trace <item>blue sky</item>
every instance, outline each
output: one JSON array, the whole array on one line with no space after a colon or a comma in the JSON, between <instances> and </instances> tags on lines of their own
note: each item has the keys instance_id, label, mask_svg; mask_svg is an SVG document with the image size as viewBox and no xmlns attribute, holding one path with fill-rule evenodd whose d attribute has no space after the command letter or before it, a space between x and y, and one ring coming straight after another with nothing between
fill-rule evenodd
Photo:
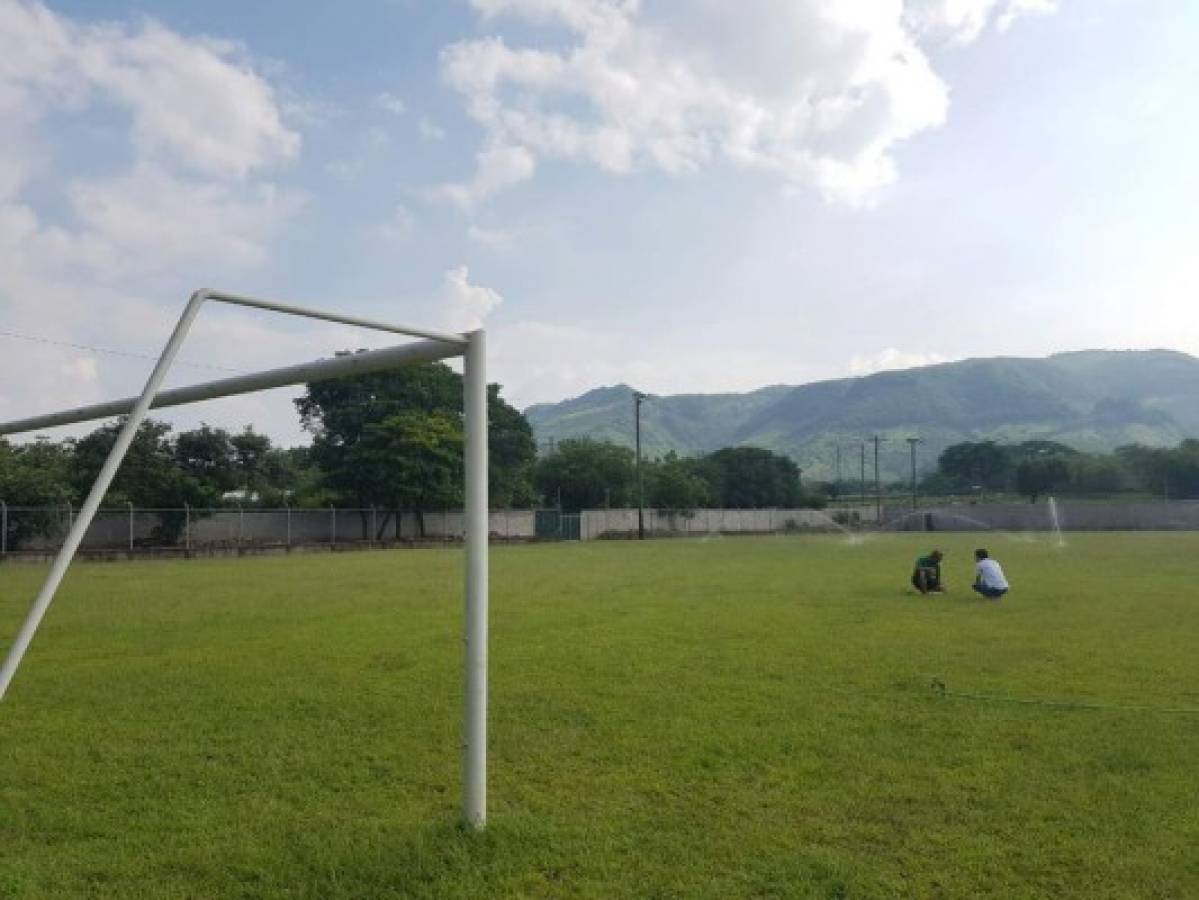
<instances>
[{"instance_id":1,"label":"blue sky","mask_svg":"<svg viewBox=\"0 0 1199 900\"><path fill-rule=\"evenodd\" d=\"M969 356L1032 355L1086 347L1169 347L1199 353L1196 159L1199 140L1191 93L1199 75L1199 7L1160 0L880 0L876 3L688 0L400 0L331 4L159 3L0 1L0 331L0 419L136 392L185 297L202 284L432 327L488 327L494 377L521 407L623 380L657 393L741 390ZM328 355L339 347L380 345L379 336L211 309L186 349L175 383ZM254 424L285 443L302 439L285 391L191 408L178 423Z\"/></svg>"}]
</instances>

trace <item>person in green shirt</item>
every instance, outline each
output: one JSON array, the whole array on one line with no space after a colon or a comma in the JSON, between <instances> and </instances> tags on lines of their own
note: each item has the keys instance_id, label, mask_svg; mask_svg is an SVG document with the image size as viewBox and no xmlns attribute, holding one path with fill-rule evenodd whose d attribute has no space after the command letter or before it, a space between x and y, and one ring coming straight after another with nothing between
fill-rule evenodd
<instances>
[{"instance_id":1,"label":"person in green shirt","mask_svg":"<svg viewBox=\"0 0 1199 900\"><path fill-rule=\"evenodd\" d=\"M934 549L929 555L920 557L916 560L911 580L912 584L921 594L938 593L943 593L945 589L941 579L941 562L943 555L941 551Z\"/></svg>"}]
</instances>

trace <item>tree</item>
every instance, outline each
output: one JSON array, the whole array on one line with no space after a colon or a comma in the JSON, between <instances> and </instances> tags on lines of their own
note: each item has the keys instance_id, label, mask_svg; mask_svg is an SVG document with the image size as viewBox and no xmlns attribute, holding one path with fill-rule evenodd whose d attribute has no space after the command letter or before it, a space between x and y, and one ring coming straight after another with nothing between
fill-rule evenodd
<instances>
[{"instance_id":1,"label":"tree","mask_svg":"<svg viewBox=\"0 0 1199 900\"><path fill-rule=\"evenodd\" d=\"M26 507L18 512L9 511L6 541L9 549L16 549L33 536L49 536L58 528L59 520L48 507L63 506L72 498L70 474L70 454L67 447L41 439L25 445L14 445L0 438L0 498L10 507Z\"/></svg>"},{"instance_id":2,"label":"tree","mask_svg":"<svg viewBox=\"0 0 1199 900\"><path fill-rule=\"evenodd\" d=\"M171 427L165 423L148 419L140 425L106 496L110 503L122 504L126 502L158 511L160 536L169 543L177 541L185 522L184 506L207 507L219 502L221 492L215 483L202 481L182 468L176 458L176 450L169 437ZM90 490L123 425L122 421L102 426L73 444L71 479L76 499L81 501Z\"/></svg>"},{"instance_id":3,"label":"tree","mask_svg":"<svg viewBox=\"0 0 1199 900\"><path fill-rule=\"evenodd\" d=\"M290 448L273 448L266 454L263 464L265 483L260 489L259 501L262 506L275 508L289 505L293 506L324 507L333 502L334 497L322 483L322 473L312 460L311 448L302 446Z\"/></svg>"},{"instance_id":4,"label":"tree","mask_svg":"<svg viewBox=\"0 0 1199 900\"><path fill-rule=\"evenodd\" d=\"M180 468L199 482L211 486L213 493L219 495L234 489L238 483L237 468L234 447L229 434L225 429L211 427L206 424L197 429L180 433L174 441L174 457Z\"/></svg>"},{"instance_id":5,"label":"tree","mask_svg":"<svg viewBox=\"0 0 1199 900\"><path fill-rule=\"evenodd\" d=\"M795 462L786 457L758 447L729 447L717 451L705 457L701 470L711 487L715 502L726 508L748 508L795 507L802 501L799 469Z\"/></svg>"},{"instance_id":6,"label":"tree","mask_svg":"<svg viewBox=\"0 0 1199 900\"><path fill-rule=\"evenodd\" d=\"M536 485L547 505L556 505L560 496L562 508L570 512L607 506L621 507L636 504L634 452L629 448L587 438L577 438L559 441L554 452L537 463L534 477Z\"/></svg>"},{"instance_id":7,"label":"tree","mask_svg":"<svg viewBox=\"0 0 1199 900\"><path fill-rule=\"evenodd\" d=\"M971 488L978 486L986 490L997 491L1006 489L1014 465L1008 449L992 441L964 442L949 446L941 454L938 460L938 469L961 488Z\"/></svg>"},{"instance_id":8,"label":"tree","mask_svg":"<svg viewBox=\"0 0 1199 900\"><path fill-rule=\"evenodd\" d=\"M231 438L239 486L245 500L252 502L258 502L267 483L266 472L266 465L272 447L269 437L255 432L252 427L246 426L244 430Z\"/></svg>"},{"instance_id":9,"label":"tree","mask_svg":"<svg viewBox=\"0 0 1199 900\"><path fill-rule=\"evenodd\" d=\"M1069 484L1070 470L1067 460L1059 456L1046 456L1048 457L1026 459L1016 467L1016 480L1017 490L1030 498L1030 502L1035 503L1042 494L1057 490Z\"/></svg>"},{"instance_id":10,"label":"tree","mask_svg":"<svg viewBox=\"0 0 1199 900\"><path fill-rule=\"evenodd\" d=\"M489 441L489 485L490 503L493 508L528 508L536 503L536 492L533 483L533 469L536 459L536 444L532 428L525 416L501 398L499 385L491 384L488 389Z\"/></svg>"},{"instance_id":11,"label":"tree","mask_svg":"<svg viewBox=\"0 0 1199 900\"><path fill-rule=\"evenodd\" d=\"M1015 465L1024 460L1037 458L1056 457L1067 459L1078 458L1082 456L1080 452L1069 446L1058 442L1047 440L1028 440L1007 449L1010 458Z\"/></svg>"},{"instance_id":12,"label":"tree","mask_svg":"<svg viewBox=\"0 0 1199 900\"><path fill-rule=\"evenodd\" d=\"M1069 481L1069 489L1074 492L1088 494L1114 494L1128 489L1129 473L1118 457L1110 455L1088 454L1080 454L1067 461L1070 472Z\"/></svg>"},{"instance_id":13,"label":"tree","mask_svg":"<svg viewBox=\"0 0 1199 900\"><path fill-rule=\"evenodd\" d=\"M416 511L419 535L424 536L424 512L433 509L459 506L463 499L463 435L461 423L456 417L442 412L426 413L410 409L392 416L377 424L368 425L351 455L353 463L364 468L378 469L381 475L379 500L392 510L410 509ZM389 517L385 517L374 539L379 539L386 528Z\"/></svg>"},{"instance_id":14,"label":"tree","mask_svg":"<svg viewBox=\"0 0 1199 900\"><path fill-rule=\"evenodd\" d=\"M653 461L645 466L646 500L649 506L659 509L684 511L708 506L712 498L712 486L703 478L698 460L680 457L672 451L660 460Z\"/></svg>"},{"instance_id":15,"label":"tree","mask_svg":"<svg viewBox=\"0 0 1199 900\"><path fill-rule=\"evenodd\" d=\"M463 378L444 364L437 363L309 384L303 397L295 401L304 427L314 435L310 458L322 473L323 480L336 502L363 508L383 501L385 497L395 497L394 468L400 464L399 455L413 444L393 447L389 453L380 445L381 435L399 435L394 429L377 429L390 418L403 414L449 417L463 426ZM530 471L535 457L535 445L531 428L523 415L501 399L499 386L489 385L488 396L491 503L501 505L531 501ZM367 453L356 452L372 428L376 428ZM461 493L462 466L456 470ZM370 517L363 513L364 535ZM410 434L415 422L404 419ZM427 428L437 430L439 423L429 422Z\"/></svg>"}]
</instances>

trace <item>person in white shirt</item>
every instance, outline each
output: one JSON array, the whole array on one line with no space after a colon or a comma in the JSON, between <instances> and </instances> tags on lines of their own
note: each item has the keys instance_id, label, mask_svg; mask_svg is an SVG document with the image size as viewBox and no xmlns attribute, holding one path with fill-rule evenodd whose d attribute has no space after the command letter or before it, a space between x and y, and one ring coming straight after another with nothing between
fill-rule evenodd
<instances>
[{"instance_id":1,"label":"person in white shirt","mask_svg":"<svg viewBox=\"0 0 1199 900\"><path fill-rule=\"evenodd\" d=\"M988 550L979 548L975 551L976 567L976 577L973 586L974 590L988 599L997 600L1008 592L1009 586L1001 566L996 560L989 558Z\"/></svg>"}]
</instances>

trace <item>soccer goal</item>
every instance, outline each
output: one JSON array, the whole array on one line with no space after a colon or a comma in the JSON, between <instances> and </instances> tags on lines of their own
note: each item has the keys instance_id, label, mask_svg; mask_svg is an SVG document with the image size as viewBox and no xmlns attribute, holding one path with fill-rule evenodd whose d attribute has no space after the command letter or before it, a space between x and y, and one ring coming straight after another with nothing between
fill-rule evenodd
<instances>
[{"instance_id":1,"label":"soccer goal","mask_svg":"<svg viewBox=\"0 0 1199 900\"><path fill-rule=\"evenodd\" d=\"M468 824L481 829L486 819L486 778L488 582L488 443L485 333L481 330L463 334L445 333L353 317L265 300L203 289L192 294L140 396L1 424L0 436L123 415L128 416L0 669L0 696L2 700L94 516L138 430L151 408L164 408L298 384L363 374L461 356L464 360L466 573L465 582L465 698L463 752L463 815ZM207 300L397 334L420 339L389 348L335 357L161 392L160 388L197 316Z\"/></svg>"}]
</instances>

